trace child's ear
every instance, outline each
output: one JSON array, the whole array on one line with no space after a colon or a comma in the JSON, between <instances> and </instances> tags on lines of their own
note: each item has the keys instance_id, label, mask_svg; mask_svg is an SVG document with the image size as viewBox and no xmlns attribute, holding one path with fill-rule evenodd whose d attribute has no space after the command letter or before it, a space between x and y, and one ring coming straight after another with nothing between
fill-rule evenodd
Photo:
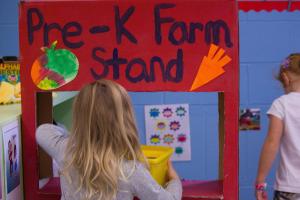
<instances>
[{"instance_id":1,"label":"child's ear","mask_svg":"<svg viewBox=\"0 0 300 200\"><path fill-rule=\"evenodd\" d=\"M281 77L282 75L283 84L285 88L289 86L290 84L290 80L286 72L282 72Z\"/></svg>"}]
</instances>

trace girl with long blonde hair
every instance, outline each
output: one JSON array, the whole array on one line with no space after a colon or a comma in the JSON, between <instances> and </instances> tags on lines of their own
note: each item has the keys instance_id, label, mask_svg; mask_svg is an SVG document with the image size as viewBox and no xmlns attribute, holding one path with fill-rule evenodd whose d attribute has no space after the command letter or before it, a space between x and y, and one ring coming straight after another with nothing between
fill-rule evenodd
<instances>
[{"instance_id":1,"label":"girl with long blonde hair","mask_svg":"<svg viewBox=\"0 0 300 200\"><path fill-rule=\"evenodd\" d=\"M181 200L182 188L180 180L176 172L169 161L168 177L169 181L166 188L159 186L151 176L147 168L147 163L142 153L139 141L137 128L130 98L126 90L118 84L109 80L102 79L86 85L85 85L76 97L73 104L73 119L72 123L71 134L66 135L64 130L59 127L52 124L46 124L42 125L37 129L36 136L38 144L52 156L58 164L61 170L61 185L62 195L61 200L131 200L136 196L141 200Z\"/></svg>"}]
</instances>

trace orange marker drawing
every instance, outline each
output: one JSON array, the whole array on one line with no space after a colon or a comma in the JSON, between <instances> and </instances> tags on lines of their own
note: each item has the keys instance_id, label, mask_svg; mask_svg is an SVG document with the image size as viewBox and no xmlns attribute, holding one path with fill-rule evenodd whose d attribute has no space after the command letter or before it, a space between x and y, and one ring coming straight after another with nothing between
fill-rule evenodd
<instances>
[{"instance_id":1,"label":"orange marker drawing","mask_svg":"<svg viewBox=\"0 0 300 200\"><path fill-rule=\"evenodd\" d=\"M216 78L226 72L223 68L223 67L231 61L231 58L227 55L223 56L225 52L224 48L220 48L216 45L212 44L211 45L207 56L204 56L201 63L196 76L190 89L190 91L192 91L200 87Z\"/></svg>"}]
</instances>

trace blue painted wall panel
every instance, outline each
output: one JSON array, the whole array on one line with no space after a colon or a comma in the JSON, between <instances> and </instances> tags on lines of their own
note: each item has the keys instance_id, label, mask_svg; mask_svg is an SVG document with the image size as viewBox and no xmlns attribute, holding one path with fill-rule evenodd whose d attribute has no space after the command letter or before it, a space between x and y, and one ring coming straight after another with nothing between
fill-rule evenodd
<instances>
[{"instance_id":1,"label":"blue painted wall panel","mask_svg":"<svg viewBox=\"0 0 300 200\"><path fill-rule=\"evenodd\" d=\"M248 134L240 134L239 143L239 156L240 154L239 161L239 181L240 187L244 186L248 186L247 182L248 178L247 170L248 166L248 160L247 156L248 148L247 149L248 143Z\"/></svg>"},{"instance_id":2,"label":"blue painted wall panel","mask_svg":"<svg viewBox=\"0 0 300 200\"><path fill-rule=\"evenodd\" d=\"M155 104L159 104L163 103L164 97L164 93L162 92L155 92L151 93L147 92L129 92L130 95L132 99L132 102L134 102L134 104L140 105Z\"/></svg>"},{"instance_id":3,"label":"blue painted wall panel","mask_svg":"<svg viewBox=\"0 0 300 200\"><path fill-rule=\"evenodd\" d=\"M18 30L18 26L14 24L8 24L2 25L0 23L0 57L5 56L18 56L19 54L19 49Z\"/></svg>"},{"instance_id":4,"label":"blue painted wall panel","mask_svg":"<svg viewBox=\"0 0 300 200\"><path fill-rule=\"evenodd\" d=\"M239 21L243 21L248 19L248 13L241 11L239 11Z\"/></svg>"},{"instance_id":5,"label":"blue painted wall panel","mask_svg":"<svg viewBox=\"0 0 300 200\"><path fill-rule=\"evenodd\" d=\"M287 49L287 54L291 52L298 52L299 54L300 50L300 46L299 48L300 44L299 45L300 38L299 40L300 32L300 10L298 13L298 21L291 24L292 28L290 31L290 36L289 40L291 40L291 45L289 49Z\"/></svg>"},{"instance_id":6,"label":"blue painted wall panel","mask_svg":"<svg viewBox=\"0 0 300 200\"><path fill-rule=\"evenodd\" d=\"M272 21L241 21L240 24L240 61L243 62L278 62L290 52L290 48L293 43L290 38L291 33L295 27L298 23L291 22L285 21L284 22L280 21L276 22Z\"/></svg>"},{"instance_id":7,"label":"blue painted wall panel","mask_svg":"<svg viewBox=\"0 0 300 200\"><path fill-rule=\"evenodd\" d=\"M253 192L253 186L255 179L258 163L260 151L268 129L268 120L265 113L274 99L283 94L283 91L280 84L274 77L278 70L278 66L283 59L291 52L299 52L300 39L298 36L300 32L300 12L256 12L252 11L247 13L240 12L240 46L240 60L241 64L240 79L240 88L241 108L261 108L261 131L240 131L240 174L239 178L240 182L240 199L245 200L249 200L254 199ZM276 168L278 159L271 170L267 179L269 186L268 192L270 197L272 197L272 186L274 181ZM247 93L244 89L248 89L248 97L246 97ZM243 68L247 65L247 70Z\"/></svg>"},{"instance_id":8,"label":"blue painted wall panel","mask_svg":"<svg viewBox=\"0 0 300 200\"><path fill-rule=\"evenodd\" d=\"M204 122L205 130L203 134L205 139L204 140L205 149L204 150L205 156L202 162L204 161L205 163L205 173L206 175L203 180L218 179L219 154L218 149L219 151L219 144L218 139L219 141L218 126L218 106L216 105L214 106L203 106L203 109L205 118ZM192 133L194 138L194 134L198 134L193 131ZM194 142L196 146L197 144L197 140ZM191 117L193 117L192 114ZM197 123L196 126L198 126ZM202 158L200 161L201 162Z\"/></svg>"},{"instance_id":9,"label":"blue painted wall panel","mask_svg":"<svg viewBox=\"0 0 300 200\"><path fill-rule=\"evenodd\" d=\"M240 64L240 104L247 104L249 101L249 86L248 69L248 65L246 64Z\"/></svg>"},{"instance_id":10,"label":"blue painted wall panel","mask_svg":"<svg viewBox=\"0 0 300 200\"><path fill-rule=\"evenodd\" d=\"M275 98L282 94L283 91L279 82L275 78L277 74L278 70L279 63L251 63L253 64L249 64L248 71L249 83L249 103L252 104L268 104L274 100L274 98Z\"/></svg>"},{"instance_id":11,"label":"blue painted wall panel","mask_svg":"<svg viewBox=\"0 0 300 200\"><path fill-rule=\"evenodd\" d=\"M135 112L137 124L138 124L138 129L140 138L140 142L143 144L147 143L146 142L145 129L145 121L144 117L142 117L144 114L144 106L138 105L134 105Z\"/></svg>"},{"instance_id":12,"label":"blue painted wall panel","mask_svg":"<svg viewBox=\"0 0 300 200\"><path fill-rule=\"evenodd\" d=\"M0 24L17 24L18 22L18 5L19 0L1 0L0 3ZM16 39L13 37L12 37L12 38Z\"/></svg>"},{"instance_id":13,"label":"blue painted wall panel","mask_svg":"<svg viewBox=\"0 0 300 200\"><path fill-rule=\"evenodd\" d=\"M190 104L197 105L204 105L202 104L209 105L213 105L218 103L218 94L216 93L199 93L193 92L189 93L189 92L184 93L180 93L180 95L176 92L169 92L165 93L165 101L169 103L174 103L174 104L178 103L182 103L187 102Z\"/></svg>"}]
</instances>

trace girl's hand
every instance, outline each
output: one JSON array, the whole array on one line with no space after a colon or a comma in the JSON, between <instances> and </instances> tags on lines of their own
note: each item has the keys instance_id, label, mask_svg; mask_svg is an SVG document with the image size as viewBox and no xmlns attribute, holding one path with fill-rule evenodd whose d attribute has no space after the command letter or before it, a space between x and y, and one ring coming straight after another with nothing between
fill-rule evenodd
<instances>
[{"instance_id":1,"label":"girl's hand","mask_svg":"<svg viewBox=\"0 0 300 200\"><path fill-rule=\"evenodd\" d=\"M263 182L265 183L259 183L255 185L255 195L257 200L266 200L268 199L267 195L266 186L267 188L267 183Z\"/></svg>"},{"instance_id":2,"label":"girl's hand","mask_svg":"<svg viewBox=\"0 0 300 200\"><path fill-rule=\"evenodd\" d=\"M171 161L169 159L168 164L167 179L167 180L171 181L169 180L175 179L179 179L179 177L173 166Z\"/></svg>"},{"instance_id":3,"label":"girl's hand","mask_svg":"<svg viewBox=\"0 0 300 200\"><path fill-rule=\"evenodd\" d=\"M259 200L267 200L268 199L267 196L267 192L265 191L256 190L256 199Z\"/></svg>"}]
</instances>

